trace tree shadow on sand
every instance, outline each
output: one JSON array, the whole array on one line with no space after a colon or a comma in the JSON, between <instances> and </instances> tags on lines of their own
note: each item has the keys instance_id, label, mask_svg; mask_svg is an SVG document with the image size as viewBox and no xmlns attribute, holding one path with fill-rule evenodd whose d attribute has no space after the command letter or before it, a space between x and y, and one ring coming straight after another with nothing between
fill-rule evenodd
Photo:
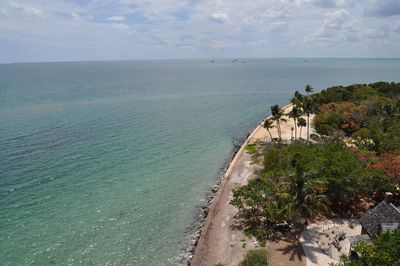
<instances>
[{"instance_id":1,"label":"tree shadow on sand","mask_svg":"<svg viewBox=\"0 0 400 266\"><path fill-rule=\"evenodd\" d=\"M300 236L301 230L297 229L296 229L285 232L276 232L271 240L269 241L279 243L284 246L274 249L277 251L282 253L282 255L289 256L289 260L292 261L301 261L305 260L305 254L300 241Z\"/></svg>"}]
</instances>

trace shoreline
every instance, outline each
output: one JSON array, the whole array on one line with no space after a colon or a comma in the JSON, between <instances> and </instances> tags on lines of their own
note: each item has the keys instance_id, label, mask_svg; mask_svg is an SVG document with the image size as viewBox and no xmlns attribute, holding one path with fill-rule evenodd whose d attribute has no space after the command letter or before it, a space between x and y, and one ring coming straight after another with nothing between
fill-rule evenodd
<instances>
[{"instance_id":1,"label":"shoreline","mask_svg":"<svg viewBox=\"0 0 400 266\"><path fill-rule=\"evenodd\" d=\"M239 177L240 180L233 180L242 174L243 170L250 170L246 168L254 168L254 166L250 166L250 156L244 152L248 144L253 143L264 138L267 133L262 125L263 119L250 133L238 149L233 148L232 157L225 167L225 170L221 177L211 189L211 193L207 200L207 204L201 210L201 214L204 220L200 222L199 231L194 234L192 247L190 249L190 254L187 263L189 265L213 265L220 262L224 262L223 260L219 261L219 256L214 253L218 253L218 248L214 248L216 243L208 243L213 242L217 239L218 243L223 242L220 238L221 232L217 229L226 228L225 220L230 217L221 220L215 217L220 215L229 208L227 215L231 215L234 210L233 206L229 205L229 201L232 190L247 183L248 180L254 175L254 171L245 173L243 178ZM293 104L289 103L280 108L286 113ZM252 241L254 243L248 243L250 247L254 247L258 244ZM271 115L265 118L266 119L271 118ZM218 224L216 220L222 223ZM224 238L227 238L226 233Z\"/></svg>"}]
</instances>

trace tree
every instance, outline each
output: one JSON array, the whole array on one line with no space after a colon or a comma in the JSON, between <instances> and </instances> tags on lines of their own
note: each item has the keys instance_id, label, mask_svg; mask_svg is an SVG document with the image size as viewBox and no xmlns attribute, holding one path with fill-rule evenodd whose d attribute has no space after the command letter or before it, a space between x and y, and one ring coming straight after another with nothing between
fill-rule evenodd
<instances>
[{"instance_id":1,"label":"tree","mask_svg":"<svg viewBox=\"0 0 400 266\"><path fill-rule=\"evenodd\" d=\"M295 169L294 173L290 175L286 183L283 184L283 191L278 196L282 202L282 210L285 214L284 216L292 222L297 223L300 218L314 218L319 212L328 210L328 201L325 195L323 194L325 190L325 185L323 181L317 180L311 177L305 169L306 165L304 161L293 158L292 163L291 163Z\"/></svg>"},{"instance_id":2,"label":"tree","mask_svg":"<svg viewBox=\"0 0 400 266\"><path fill-rule=\"evenodd\" d=\"M371 265L394 266L400 266L400 230L396 230L383 233L374 241L374 245L371 246L362 241L358 242L355 246L355 250L360 256L354 260L350 261L347 257L341 259L341 262L333 265L338 266L358 266Z\"/></svg>"},{"instance_id":3,"label":"tree","mask_svg":"<svg viewBox=\"0 0 400 266\"><path fill-rule=\"evenodd\" d=\"M279 141L281 141L282 140L281 135L281 122L286 122L287 120L283 118L283 112L279 106L280 105L273 105L272 107L271 105L271 110L272 118L276 123L277 130L278 134Z\"/></svg>"},{"instance_id":4,"label":"tree","mask_svg":"<svg viewBox=\"0 0 400 266\"><path fill-rule=\"evenodd\" d=\"M295 138L294 138L296 141L297 137L297 119L300 118L302 114L301 109L295 106L293 106L291 111L288 114L289 117L292 118L293 118L294 124Z\"/></svg>"},{"instance_id":5,"label":"tree","mask_svg":"<svg viewBox=\"0 0 400 266\"><path fill-rule=\"evenodd\" d=\"M314 90L313 87L309 86L311 85L306 85L305 90L308 96L311 92L315 91Z\"/></svg>"},{"instance_id":6,"label":"tree","mask_svg":"<svg viewBox=\"0 0 400 266\"><path fill-rule=\"evenodd\" d=\"M307 117L307 140L309 140L310 136L310 131L309 133L310 127L310 115L314 113L314 104L312 100L308 97L304 99L303 106L303 110Z\"/></svg>"},{"instance_id":7,"label":"tree","mask_svg":"<svg viewBox=\"0 0 400 266\"><path fill-rule=\"evenodd\" d=\"M300 138L301 140L302 132L302 128L306 126L307 124L306 120L302 117L299 117L297 122L297 126L300 128L300 132L299 136L300 134Z\"/></svg>"},{"instance_id":8,"label":"tree","mask_svg":"<svg viewBox=\"0 0 400 266\"><path fill-rule=\"evenodd\" d=\"M270 119L265 119L263 123L263 127L266 129L270 136L271 142L273 138L272 139L272 135L270 129L274 128L273 121Z\"/></svg>"},{"instance_id":9,"label":"tree","mask_svg":"<svg viewBox=\"0 0 400 266\"><path fill-rule=\"evenodd\" d=\"M299 91L297 91L294 93L294 97L291 99L291 103L297 107L300 108L302 108L304 97Z\"/></svg>"}]
</instances>

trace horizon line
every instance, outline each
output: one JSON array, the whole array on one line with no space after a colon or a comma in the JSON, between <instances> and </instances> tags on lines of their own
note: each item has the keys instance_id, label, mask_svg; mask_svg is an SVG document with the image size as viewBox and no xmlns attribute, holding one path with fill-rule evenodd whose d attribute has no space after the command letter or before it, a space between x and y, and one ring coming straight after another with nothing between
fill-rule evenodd
<instances>
[{"instance_id":1,"label":"horizon line","mask_svg":"<svg viewBox=\"0 0 400 266\"><path fill-rule=\"evenodd\" d=\"M319 59L332 60L356 59L371 60L399 60L400 57L200 57L196 58L169 58L149 59L151 58L145 59L99 59L77 60L69 60L61 61L57 60L39 61L27 61L5 62L0 62L0 65L23 64L34 64L57 63L69 63L102 62L117 62L140 61L176 61L199 60L227 60L238 59L242 60L249 59L247 60L262 59L300 59L321 60Z\"/></svg>"}]
</instances>

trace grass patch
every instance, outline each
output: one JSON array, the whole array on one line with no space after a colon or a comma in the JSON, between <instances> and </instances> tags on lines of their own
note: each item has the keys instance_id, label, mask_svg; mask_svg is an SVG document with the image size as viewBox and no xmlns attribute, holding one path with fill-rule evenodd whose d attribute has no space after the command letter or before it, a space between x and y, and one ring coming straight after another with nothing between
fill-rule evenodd
<instances>
[{"instance_id":1,"label":"grass patch","mask_svg":"<svg viewBox=\"0 0 400 266\"><path fill-rule=\"evenodd\" d=\"M268 264L268 255L266 250L264 249L254 249L256 250L251 250L248 252L247 253L245 259L238 265L241 266L267 266Z\"/></svg>"},{"instance_id":2,"label":"grass patch","mask_svg":"<svg viewBox=\"0 0 400 266\"><path fill-rule=\"evenodd\" d=\"M255 155L257 153L257 149L255 144L250 144L246 146L246 152L251 155Z\"/></svg>"}]
</instances>

